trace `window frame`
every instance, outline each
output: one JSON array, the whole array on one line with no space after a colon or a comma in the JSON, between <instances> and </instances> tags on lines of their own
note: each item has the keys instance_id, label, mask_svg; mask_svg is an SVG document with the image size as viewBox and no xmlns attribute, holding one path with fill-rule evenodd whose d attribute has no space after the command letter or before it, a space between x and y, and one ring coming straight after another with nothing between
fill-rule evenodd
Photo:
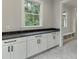
<instances>
[{"instance_id":1,"label":"window frame","mask_svg":"<svg viewBox=\"0 0 79 59\"><path fill-rule=\"evenodd\" d=\"M67 28L67 12L63 12L63 15L64 19L63 17L64 23L64 28Z\"/></svg>"},{"instance_id":2,"label":"window frame","mask_svg":"<svg viewBox=\"0 0 79 59\"><path fill-rule=\"evenodd\" d=\"M24 10L25 11L24 7L25 9L24 4L24 0L22 0L22 8L21 6L22 13L21 14L22 18L21 16L22 23L22 27L42 27L43 25L43 18L42 20L43 16L43 3L39 1L32 0L33 2L41 4L40 5L40 11L38 15L39 15L39 25L31 26L25 26L25 17L24 19L25 15L24 12L25 14Z\"/></svg>"}]
</instances>

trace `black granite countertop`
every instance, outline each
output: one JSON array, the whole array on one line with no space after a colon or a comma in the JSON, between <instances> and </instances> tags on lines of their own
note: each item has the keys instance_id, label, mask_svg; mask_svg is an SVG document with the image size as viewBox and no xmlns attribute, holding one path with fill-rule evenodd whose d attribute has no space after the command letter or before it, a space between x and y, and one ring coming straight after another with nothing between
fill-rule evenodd
<instances>
[{"instance_id":1,"label":"black granite countertop","mask_svg":"<svg viewBox=\"0 0 79 59\"><path fill-rule=\"evenodd\" d=\"M54 28L48 28L46 29L41 29L29 30L17 31L5 32L2 33L2 40L6 40L16 38L29 36L42 34L47 33L53 32L57 32L61 30L60 29Z\"/></svg>"}]
</instances>

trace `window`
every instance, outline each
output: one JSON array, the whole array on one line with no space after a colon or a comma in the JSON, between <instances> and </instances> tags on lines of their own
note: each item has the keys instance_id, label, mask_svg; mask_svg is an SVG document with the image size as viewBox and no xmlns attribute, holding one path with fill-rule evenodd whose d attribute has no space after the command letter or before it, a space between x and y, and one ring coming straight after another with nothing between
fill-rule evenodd
<instances>
[{"instance_id":1,"label":"window","mask_svg":"<svg viewBox=\"0 0 79 59\"><path fill-rule=\"evenodd\" d=\"M63 23L64 23L63 25L66 29L67 25L67 12L64 11L63 14Z\"/></svg>"},{"instance_id":2,"label":"window","mask_svg":"<svg viewBox=\"0 0 79 59\"><path fill-rule=\"evenodd\" d=\"M40 3L30 0L24 0L24 18L25 22L24 20L24 26L32 27L31 26L33 27L36 26L40 26L41 25L40 14Z\"/></svg>"}]
</instances>

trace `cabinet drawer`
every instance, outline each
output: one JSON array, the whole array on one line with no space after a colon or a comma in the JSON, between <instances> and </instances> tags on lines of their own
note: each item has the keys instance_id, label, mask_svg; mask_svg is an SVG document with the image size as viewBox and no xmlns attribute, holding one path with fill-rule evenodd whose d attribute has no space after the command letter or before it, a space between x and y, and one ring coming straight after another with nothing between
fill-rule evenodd
<instances>
[{"instance_id":1,"label":"cabinet drawer","mask_svg":"<svg viewBox=\"0 0 79 59\"><path fill-rule=\"evenodd\" d=\"M6 40L2 41L2 46L4 46L14 44L16 43L16 40L14 39L8 39L10 40Z\"/></svg>"},{"instance_id":2,"label":"cabinet drawer","mask_svg":"<svg viewBox=\"0 0 79 59\"><path fill-rule=\"evenodd\" d=\"M36 40L35 36L29 36L27 42L27 57L33 56L34 55L38 53L38 49L37 38Z\"/></svg>"},{"instance_id":3,"label":"cabinet drawer","mask_svg":"<svg viewBox=\"0 0 79 59\"><path fill-rule=\"evenodd\" d=\"M9 44L13 44L17 43L24 42L27 40L27 37L20 37L22 38L17 38L5 40L2 41L2 45L4 46Z\"/></svg>"}]
</instances>

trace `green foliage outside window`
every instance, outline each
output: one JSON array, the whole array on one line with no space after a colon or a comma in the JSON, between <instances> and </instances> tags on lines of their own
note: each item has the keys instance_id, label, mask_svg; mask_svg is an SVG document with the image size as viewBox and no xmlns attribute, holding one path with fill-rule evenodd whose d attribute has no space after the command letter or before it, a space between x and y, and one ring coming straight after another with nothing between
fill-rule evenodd
<instances>
[{"instance_id":1,"label":"green foliage outside window","mask_svg":"<svg viewBox=\"0 0 79 59\"><path fill-rule=\"evenodd\" d=\"M30 0L25 0L24 7L25 7L24 11L25 9L25 26L39 26L40 24L40 20L39 22L40 18L39 20L40 13L39 15L40 11L40 4L36 2L34 2Z\"/></svg>"}]
</instances>

